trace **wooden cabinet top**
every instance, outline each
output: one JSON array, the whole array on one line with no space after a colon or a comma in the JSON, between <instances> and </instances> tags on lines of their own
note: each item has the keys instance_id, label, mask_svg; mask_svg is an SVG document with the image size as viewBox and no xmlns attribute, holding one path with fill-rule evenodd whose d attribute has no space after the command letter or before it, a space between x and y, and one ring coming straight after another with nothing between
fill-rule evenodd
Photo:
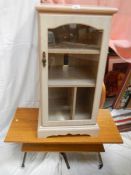
<instances>
[{"instance_id":1,"label":"wooden cabinet top","mask_svg":"<svg viewBox=\"0 0 131 175\"><path fill-rule=\"evenodd\" d=\"M65 13L71 14L69 13L78 14L91 14L96 15L94 14L101 15L112 15L117 12L117 8L106 7L102 6L87 6L77 5L61 4L49 4L45 3L43 4L38 4L36 7L37 11L41 12L54 13L62 13L67 14Z\"/></svg>"}]
</instances>

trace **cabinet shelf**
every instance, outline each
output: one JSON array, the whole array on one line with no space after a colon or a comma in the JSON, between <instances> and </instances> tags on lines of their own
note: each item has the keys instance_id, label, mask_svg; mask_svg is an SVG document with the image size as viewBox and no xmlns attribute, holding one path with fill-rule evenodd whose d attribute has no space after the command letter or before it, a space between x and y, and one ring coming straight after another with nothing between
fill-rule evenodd
<instances>
[{"instance_id":1,"label":"cabinet shelf","mask_svg":"<svg viewBox=\"0 0 131 175\"><path fill-rule=\"evenodd\" d=\"M56 109L49 111L49 120L52 121L58 121L71 120L70 114L70 110L68 109L64 109L64 107L63 106L59 106L59 109Z\"/></svg>"},{"instance_id":2,"label":"cabinet shelf","mask_svg":"<svg viewBox=\"0 0 131 175\"><path fill-rule=\"evenodd\" d=\"M58 121L71 120L71 116L72 106L73 108L72 103L72 98L73 88L50 88L48 89L49 101L49 120L52 121Z\"/></svg>"},{"instance_id":3,"label":"cabinet shelf","mask_svg":"<svg viewBox=\"0 0 131 175\"><path fill-rule=\"evenodd\" d=\"M75 112L75 119L77 120L81 120L90 119L92 111L93 101L95 89L93 88L80 88L82 87L78 88L77 89L76 101Z\"/></svg>"},{"instance_id":4,"label":"cabinet shelf","mask_svg":"<svg viewBox=\"0 0 131 175\"><path fill-rule=\"evenodd\" d=\"M73 87L75 88L69 87L56 87L54 88L50 88L48 89L49 101L49 120L52 121L58 121L77 120L88 120L91 118L92 108L94 93L94 88L86 87Z\"/></svg>"},{"instance_id":5,"label":"cabinet shelf","mask_svg":"<svg viewBox=\"0 0 131 175\"><path fill-rule=\"evenodd\" d=\"M49 75L48 86L51 87L95 87L95 84L96 80L94 75L91 70L83 67L76 67L66 66L66 65L62 67L56 66L55 66L50 69L49 70Z\"/></svg>"},{"instance_id":6,"label":"cabinet shelf","mask_svg":"<svg viewBox=\"0 0 131 175\"><path fill-rule=\"evenodd\" d=\"M100 50L98 46L94 45L90 45L77 43L65 42L57 44L49 44L48 53L52 53L67 54L100 54Z\"/></svg>"},{"instance_id":7,"label":"cabinet shelf","mask_svg":"<svg viewBox=\"0 0 131 175\"><path fill-rule=\"evenodd\" d=\"M87 112L88 113L84 112L86 113L82 112L77 113L79 112L75 113L75 120L87 120L91 118L91 114Z\"/></svg>"}]
</instances>

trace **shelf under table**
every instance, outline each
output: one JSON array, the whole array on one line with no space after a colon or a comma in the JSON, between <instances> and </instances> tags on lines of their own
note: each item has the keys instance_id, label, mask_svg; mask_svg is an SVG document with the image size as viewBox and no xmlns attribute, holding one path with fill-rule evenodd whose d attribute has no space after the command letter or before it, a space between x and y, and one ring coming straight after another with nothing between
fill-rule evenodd
<instances>
[{"instance_id":1,"label":"shelf under table","mask_svg":"<svg viewBox=\"0 0 131 175\"><path fill-rule=\"evenodd\" d=\"M48 86L51 87L75 87L73 86L82 87L95 87L95 82L96 80L92 72L92 71L82 67L83 68L77 67L63 66L63 68L61 67L55 67L55 66L50 69L49 70L49 75Z\"/></svg>"}]
</instances>

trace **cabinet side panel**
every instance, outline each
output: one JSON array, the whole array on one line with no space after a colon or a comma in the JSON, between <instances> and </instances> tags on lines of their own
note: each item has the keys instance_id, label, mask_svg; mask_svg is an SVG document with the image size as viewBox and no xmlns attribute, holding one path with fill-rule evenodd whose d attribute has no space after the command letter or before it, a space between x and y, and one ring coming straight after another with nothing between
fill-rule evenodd
<instances>
[{"instance_id":1,"label":"cabinet side panel","mask_svg":"<svg viewBox=\"0 0 131 175\"><path fill-rule=\"evenodd\" d=\"M93 118L95 122L96 120L96 119L98 112L100 101L101 96L102 86L105 70L106 62L107 58L109 38L109 34L111 22L111 17L109 17L111 16L107 17L107 19L102 22L105 24L103 32L102 39L101 47L100 56L98 68L97 77L96 84L96 88L94 98L93 109L92 114L92 118Z\"/></svg>"}]
</instances>

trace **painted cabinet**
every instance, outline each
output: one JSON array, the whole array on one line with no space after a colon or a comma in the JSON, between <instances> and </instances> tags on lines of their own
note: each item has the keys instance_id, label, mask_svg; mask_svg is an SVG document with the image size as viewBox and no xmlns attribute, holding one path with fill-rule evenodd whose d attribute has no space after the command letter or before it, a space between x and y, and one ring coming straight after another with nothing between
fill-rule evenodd
<instances>
[{"instance_id":1,"label":"painted cabinet","mask_svg":"<svg viewBox=\"0 0 131 175\"><path fill-rule=\"evenodd\" d=\"M38 14L38 25L39 47L39 58L40 80L40 103L38 129L38 137L47 137L53 135L80 134L95 135L99 132L99 127L96 122L98 113L105 67L108 48L109 34L112 16L116 11L116 9L112 8L94 7L70 5L62 6L64 5L53 5L43 4L36 7Z\"/></svg>"}]
</instances>

